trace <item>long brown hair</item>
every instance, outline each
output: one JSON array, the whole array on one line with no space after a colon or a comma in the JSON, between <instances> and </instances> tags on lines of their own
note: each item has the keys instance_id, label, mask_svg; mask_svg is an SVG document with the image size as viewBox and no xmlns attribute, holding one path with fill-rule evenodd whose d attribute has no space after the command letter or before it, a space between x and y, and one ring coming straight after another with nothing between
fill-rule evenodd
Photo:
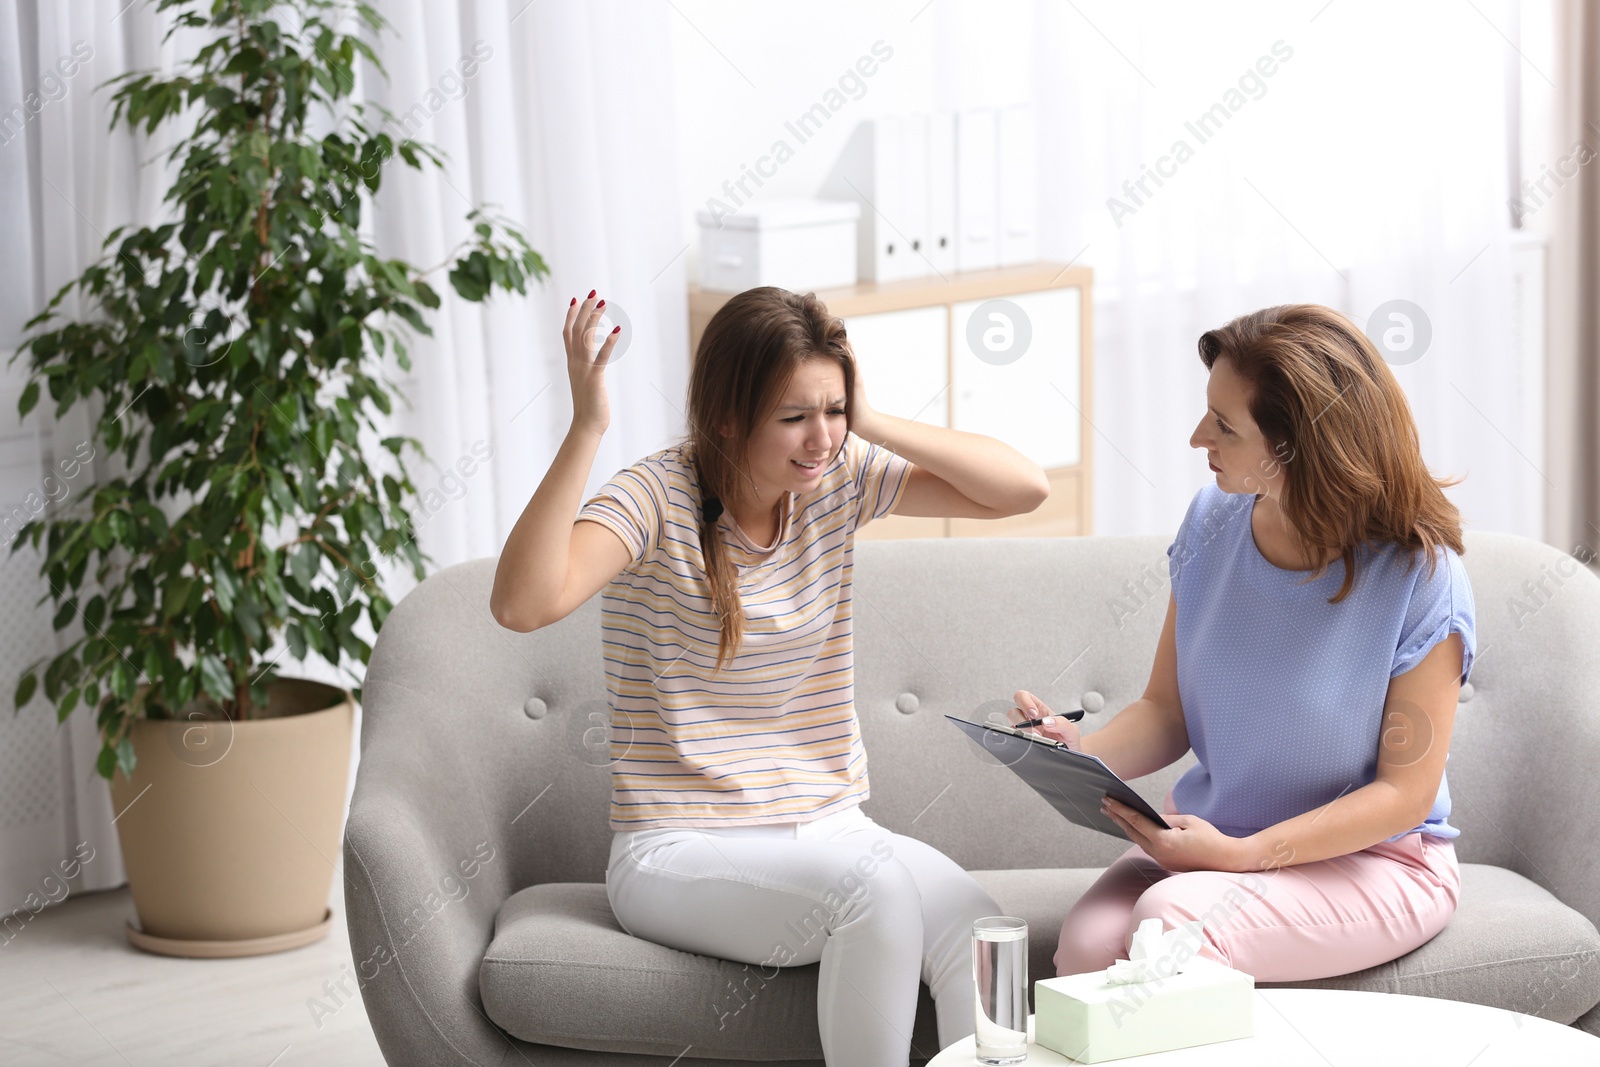
<instances>
[{"instance_id":1,"label":"long brown hair","mask_svg":"<svg viewBox=\"0 0 1600 1067\"><path fill-rule=\"evenodd\" d=\"M853 358L842 319L832 316L812 292L800 295L775 287L759 287L735 295L714 314L700 339L690 377L688 401L689 451L699 477L699 536L713 608L721 623L716 668L720 670L734 655L741 641L745 618L737 587L737 575L716 528L721 508L747 499L751 489L747 460L749 437L758 424L772 415L800 365L811 359L833 359L843 369L847 428L853 423Z\"/></svg>"},{"instance_id":2,"label":"long brown hair","mask_svg":"<svg viewBox=\"0 0 1600 1067\"><path fill-rule=\"evenodd\" d=\"M1315 568L1307 583L1325 574L1330 550L1339 550L1346 570L1342 585L1328 603L1339 603L1352 589L1357 576L1356 548L1363 542L1393 543L1409 550L1408 573L1419 552L1426 554L1431 577L1441 544L1463 554L1460 513L1441 491L1463 479L1435 479L1423 461L1417 429L1399 382L1369 339L1342 314L1321 305L1289 304L1253 311L1201 336L1197 347L1207 369L1224 357L1250 387L1249 413L1285 472L1279 504L1299 544L1306 569Z\"/></svg>"}]
</instances>

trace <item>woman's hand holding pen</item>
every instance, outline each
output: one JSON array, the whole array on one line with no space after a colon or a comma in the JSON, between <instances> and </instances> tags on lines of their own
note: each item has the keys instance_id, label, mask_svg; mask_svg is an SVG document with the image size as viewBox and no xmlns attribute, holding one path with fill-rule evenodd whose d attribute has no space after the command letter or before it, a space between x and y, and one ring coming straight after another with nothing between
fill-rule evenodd
<instances>
[{"instance_id":1,"label":"woman's hand holding pen","mask_svg":"<svg viewBox=\"0 0 1600 1067\"><path fill-rule=\"evenodd\" d=\"M1013 727L1025 725L1034 732L1048 739L1065 743L1069 749L1081 751L1081 734L1074 721L1082 716L1082 712L1074 712L1063 715L1054 713L1037 697L1026 691L1017 691L1013 697L1015 706L1008 714Z\"/></svg>"},{"instance_id":2,"label":"woman's hand holding pen","mask_svg":"<svg viewBox=\"0 0 1600 1067\"><path fill-rule=\"evenodd\" d=\"M1163 817L1170 829L1161 829L1134 809L1107 796L1104 800L1102 809L1127 837L1166 870L1175 872L1201 870L1243 872L1252 870L1252 846L1246 840L1229 837L1201 817L1164 811ZM1065 743L1069 749L1081 751L1081 735L1074 722L1083 712L1055 713L1027 690L1014 693L1015 706L1008 714L1013 728L1027 728L1048 739Z\"/></svg>"}]
</instances>

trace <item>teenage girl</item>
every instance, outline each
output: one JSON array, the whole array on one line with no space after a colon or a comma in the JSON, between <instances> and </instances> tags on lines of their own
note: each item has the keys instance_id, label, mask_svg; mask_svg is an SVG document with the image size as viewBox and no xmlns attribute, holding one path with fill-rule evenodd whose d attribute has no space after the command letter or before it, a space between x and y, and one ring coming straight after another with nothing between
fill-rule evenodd
<instances>
[{"instance_id":1,"label":"teenage girl","mask_svg":"<svg viewBox=\"0 0 1600 1067\"><path fill-rule=\"evenodd\" d=\"M500 556L490 607L500 624L524 632L558 621L602 589L602 632L612 723L611 851L605 884L617 920L629 933L667 946L765 968L820 963L817 1025L829 1065L907 1063L919 981L929 984L942 1047L974 1033L970 924L1000 908L959 865L921 841L885 830L860 810L870 783L853 697L853 535L861 525L889 514L991 518L1030 512L1049 494L1042 469L996 439L881 415L868 405L844 325L814 298L767 286L733 296L711 319L696 352L689 386L687 439L623 469L586 503L581 496L609 417L604 374L618 331L595 349L588 339L604 309L593 293L569 306L564 333L574 412L571 429Z\"/></svg>"},{"instance_id":2,"label":"teenage girl","mask_svg":"<svg viewBox=\"0 0 1600 1067\"><path fill-rule=\"evenodd\" d=\"M1140 921L1159 916L1169 929L1196 918L1206 925L1196 952L1271 983L1341 975L1392 960L1433 938L1456 910L1460 884L1445 767L1460 687L1470 672L1475 646L1474 600L1463 564L1460 516L1426 466L1400 384L1366 336L1339 313L1316 305L1288 305L1248 314L1200 337L1208 407L1189 443L1206 451L1216 481L1197 492L1168 552L1171 594L1146 691L1096 732L1085 736L1027 691L1018 691L1011 719L1048 717L1039 732L1096 756L1125 779L1147 775L1194 751L1199 762L1180 777L1165 800L1167 830L1107 797L1106 810L1134 843L1067 913L1055 958L1058 975L1098 970L1126 956Z\"/></svg>"}]
</instances>

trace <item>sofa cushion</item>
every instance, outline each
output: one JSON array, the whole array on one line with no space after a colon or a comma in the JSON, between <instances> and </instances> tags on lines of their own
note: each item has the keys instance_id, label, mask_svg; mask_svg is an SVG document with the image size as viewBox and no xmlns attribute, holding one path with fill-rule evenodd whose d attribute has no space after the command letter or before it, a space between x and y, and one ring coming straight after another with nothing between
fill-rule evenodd
<instances>
[{"instance_id":1,"label":"sofa cushion","mask_svg":"<svg viewBox=\"0 0 1600 1067\"><path fill-rule=\"evenodd\" d=\"M821 1059L816 1020L816 965L772 970L686 953L634 938L616 923L602 883L554 883L530 887L511 896L497 914L495 932L478 972L486 1014L507 1032L526 1041L580 1049L674 1056L693 1046L696 1057L754 1060ZM1396 961L1338 977L1261 986L1362 989L1476 1002L1570 1023L1600 999L1600 934L1588 920L1533 883L1508 869L1463 863L1461 903L1442 933ZM1004 912L1028 920L1030 931L1029 979L1053 977L1052 960L1061 923L1071 906L1102 872L1100 868L973 872ZM923 988L912 1040L918 1060L938 1049L931 1001Z\"/></svg>"},{"instance_id":2,"label":"sofa cushion","mask_svg":"<svg viewBox=\"0 0 1600 1067\"><path fill-rule=\"evenodd\" d=\"M1456 913L1436 937L1396 960L1341 976L1293 982L1262 982L1261 987L1356 989L1451 999L1499 1007L1570 1024L1600 999L1600 933L1587 918L1523 876L1499 866L1463 863L1461 897ZM1054 976L1053 958L1060 926L1070 906L1100 873L1098 869L979 871L974 876L1007 913L1028 919L1030 930L1030 979Z\"/></svg>"},{"instance_id":3,"label":"sofa cushion","mask_svg":"<svg viewBox=\"0 0 1600 1067\"><path fill-rule=\"evenodd\" d=\"M1289 983L1261 983L1270 986L1360 989L1450 999L1503 1008L1566 1024L1572 1023L1600 999L1600 931L1585 917L1530 880L1507 869L1491 865L1463 863L1460 904L1440 934L1397 960L1337 977Z\"/></svg>"},{"instance_id":4,"label":"sofa cushion","mask_svg":"<svg viewBox=\"0 0 1600 1067\"><path fill-rule=\"evenodd\" d=\"M480 990L486 1015L507 1032L526 1041L578 1049L677 1056L693 1045L693 1056L734 1060L816 1060L823 1058L816 1017L817 965L767 969L684 952L632 937L615 921L603 883L554 883L529 887L509 897L496 916L495 931L479 970ZM938 1049L931 1000L923 988L911 1041L923 1060Z\"/></svg>"}]
</instances>

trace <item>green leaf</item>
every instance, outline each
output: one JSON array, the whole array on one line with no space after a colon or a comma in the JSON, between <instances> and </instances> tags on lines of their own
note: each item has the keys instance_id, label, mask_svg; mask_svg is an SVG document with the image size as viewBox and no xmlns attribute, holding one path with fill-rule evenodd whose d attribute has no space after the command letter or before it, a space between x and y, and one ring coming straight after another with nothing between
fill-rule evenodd
<instances>
[{"instance_id":1,"label":"green leaf","mask_svg":"<svg viewBox=\"0 0 1600 1067\"><path fill-rule=\"evenodd\" d=\"M305 637L299 624L291 624L286 628L285 635L292 657L297 660L303 660L306 654L307 649Z\"/></svg>"},{"instance_id":2,"label":"green leaf","mask_svg":"<svg viewBox=\"0 0 1600 1067\"><path fill-rule=\"evenodd\" d=\"M304 542L290 556L290 571L303 587L309 588L314 577L319 569L320 553L316 545L311 542Z\"/></svg>"},{"instance_id":3,"label":"green leaf","mask_svg":"<svg viewBox=\"0 0 1600 1067\"><path fill-rule=\"evenodd\" d=\"M28 671L20 679L14 694L14 709L18 712L30 702L37 688L38 680L37 675L32 671Z\"/></svg>"},{"instance_id":4,"label":"green leaf","mask_svg":"<svg viewBox=\"0 0 1600 1067\"><path fill-rule=\"evenodd\" d=\"M312 428L311 440L319 455L326 457L329 456L333 440L334 428L331 422L325 419L320 419Z\"/></svg>"},{"instance_id":5,"label":"green leaf","mask_svg":"<svg viewBox=\"0 0 1600 1067\"><path fill-rule=\"evenodd\" d=\"M213 569L213 590L218 606L225 615L232 615L235 601L239 589L236 576L231 570L226 560L218 560Z\"/></svg>"},{"instance_id":6,"label":"green leaf","mask_svg":"<svg viewBox=\"0 0 1600 1067\"><path fill-rule=\"evenodd\" d=\"M147 501L140 500L133 504L134 513L148 524L152 536L158 540L164 539L167 535L169 527L165 514L160 508ZM151 579L143 572L135 572L134 579L136 588L141 588L139 579L144 578L144 587L148 587ZM140 593L143 599L148 600L153 599L153 594Z\"/></svg>"},{"instance_id":7,"label":"green leaf","mask_svg":"<svg viewBox=\"0 0 1600 1067\"><path fill-rule=\"evenodd\" d=\"M131 736L123 736L116 745L116 764L130 780L136 767L136 756Z\"/></svg>"},{"instance_id":8,"label":"green leaf","mask_svg":"<svg viewBox=\"0 0 1600 1067\"><path fill-rule=\"evenodd\" d=\"M98 630L103 620L106 604L104 596L98 594L89 601L84 610L84 616L89 627L93 630Z\"/></svg>"},{"instance_id":9,"label":"green leaf","mask_svg":"<svg viewBox=\"0 0 1600 1067\"><path fill-rule=\"evenodd\" d=\"M207 654L200 657L201 682L207 694L220 704L225 703L234 699L234 690L233 683L221 659L214 655Z\"/></svg>"},{"instance_id":10,"label":"green leaf","mask_svg":"<svg viewBox=\"0 0 1600 1067\"><path fill-rule=\"evenodd\" d=\"M103 747L97 759L96 768L98 773L107 780L111 780L114 776L117 759L117 752L108 741L103 743Z\"/></svg>"},{"instance_id":11,"label":"green leaf","mask_svg":"<svg viewBox=\"0 0 1600 1067\"><path fill-rule=\"evenodd\" d=\"M26 417L36 404L39 397L39 384L37 379L29 381L19 399L18 407L19 417Z\"/></svg>"},{"instance_id":12,"label":"green leaf","mask_svg":"<svg viewBox=\"0 0 1600 1067\"><path fill-rule=\"evenodd\" d=\"M111 664L109 681L113 693L124 702L131 701L134 694L135 680L133 669L125 658L119 655Z\"/></svg>"},{"instance_id":13,"label":"green leaf","mask_svg":"<svg viewBox=\"0 0 1600 1067\"><path fill-rule=\"evenodd\" d=\"M74 602L69 599L60 605L52 621L53 630L59 631L65 628L76 614L76 608Z\"/></svg>"},{"instance_id":14,"label":"green leaf","mask_svg":"<svg viewBox=\"0 0 1600 1067\"><path fill-rule=\"evenodd\" d=\"M170 580L164 585L161 616L163 622L169 621L181 612L185 611L194 580L188 577L179 577Z\"/></svg>"}]
</instances>

